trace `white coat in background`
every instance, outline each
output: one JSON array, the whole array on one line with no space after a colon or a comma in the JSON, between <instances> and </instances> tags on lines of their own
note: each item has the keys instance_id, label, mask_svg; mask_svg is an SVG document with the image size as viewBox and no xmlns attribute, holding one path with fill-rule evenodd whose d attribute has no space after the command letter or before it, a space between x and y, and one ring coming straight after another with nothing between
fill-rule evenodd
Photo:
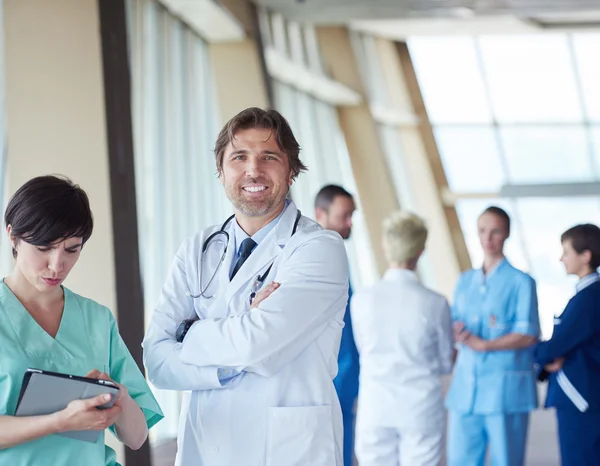
<instances>
[{"instance_id":1,"label":"white coat in background","mask_svg":"<svg viewBox=\"0 0 600 466\"><path fill-rule=\"evenodd\" d=\"M337 372L337 359L348 292L348 263L342 239L337 233L322 230L314 221L301 216L296 234L291 236L297 213L295 205L290 203L275 227L255 249L231 282L228 277L234 254L234 219L227 227L230 239L226 257L206 294L213 299L189 297L199 293L200 251L206 238L219 229L221 225L207 229L185 241L176 255L144 340L144 361L149 379L157 388L190 391L182 406L178 439L176 466L342 466L342 424L341 411L332 380ZM257 276L264 273L272 262L272 267L263 285L276 281L282 285L255 309L250 310L251 286ZM212 242L204 257L203 288L207 285L221 258L224 235L219 235L219 241ZM201 320L192 326L182 343L176 343L175 332L180 322L197 314ZM223 385L219 382L218 370L242 373Z\"/></svg>"},{"instance_id":2,"label":"white coat in background","mask_svg":"<svg viewBox=\"0 0 600 466\"><path fill-rule=\"evenodd\" d=\"M453 348L450 308L445 298L422 285L413 271L390 268L379 283L354 295L351 302L351 314L355 339L360 356L360 383L356 431L356 451L360 466L438 466L442 454L445 416L441 375L451 373Z\"/></svg>"}]
</instances>

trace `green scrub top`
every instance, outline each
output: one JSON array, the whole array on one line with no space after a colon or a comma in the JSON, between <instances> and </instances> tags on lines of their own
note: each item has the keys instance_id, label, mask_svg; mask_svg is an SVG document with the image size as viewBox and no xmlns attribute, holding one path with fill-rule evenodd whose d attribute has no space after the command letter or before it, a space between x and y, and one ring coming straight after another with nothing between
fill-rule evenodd
<instances>
[{"instance_id":1,"label":"green scrub top","mask_svg":"<svg viewBox=\"0 0 600 466\"><path fill-rule=\"evenodd\" d=\"M80 296L63 287L64 293L64 311L57 335L54 339L37 323L2 280L0 289L0 415L14 415L22 383L23 375L28 367L83 376L93 369L107 373L113 380L127 387L129 394L143 410L149 429L164 417L162 412L150 389L119 334L115 319L109 309L91 300ZM56 435L52 435L0 451L0 464L25 466L36 465L69 466L81 464L88 466L117 466L115 451L104 444L104 431L96 443L89 443Z\"/></svg>"}]
</instances>

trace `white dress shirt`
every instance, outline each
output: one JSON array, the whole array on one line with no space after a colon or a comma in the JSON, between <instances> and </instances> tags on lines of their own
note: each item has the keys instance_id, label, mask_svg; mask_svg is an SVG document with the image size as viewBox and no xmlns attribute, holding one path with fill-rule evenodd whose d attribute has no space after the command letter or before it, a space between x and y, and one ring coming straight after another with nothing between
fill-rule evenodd
<instances>
[{"instance_id":1,"label":"white dress shirt","mask_svg":"<svg viewBox=\"0 0 600 466\"><path fill-rule=\"evenodd\" d=\"M402 269L389 269L383 279L372 287L354 295L350 306L356 343L360 354L360 388L358 406L358 421L373 425L393 427L427 433L439 429L444 420L443 395L441 375L451 373L453 348L451 314L446 299L422 285L414 272Z\"/></svg>"}]
</instances>

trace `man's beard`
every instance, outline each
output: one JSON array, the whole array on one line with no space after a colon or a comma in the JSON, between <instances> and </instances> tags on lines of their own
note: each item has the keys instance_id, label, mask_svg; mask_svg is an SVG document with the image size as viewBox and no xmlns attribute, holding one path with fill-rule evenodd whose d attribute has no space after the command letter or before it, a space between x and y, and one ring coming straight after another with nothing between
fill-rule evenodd
<instances>
[{"instance_id":1,"label":"man's beard","mask_svg":"<svg viewBox=\"0 0 600 466\"><path fill-rule=\"evenodd\" d=\"M237 210L244 215L250 217L260 217L266 215L270 212L277 206L284 202L288 192L280 194L273 191L267 197L260 200L250 200L244 197L243 189L234 191L232 190L226 190L227 196ZM273 190L273 187L268 188Z\"/></svg>"},{"instance_id":2,"label":"man's beard","mask_svg":"<svg viewBox=\"0 0 600 466\"><path fill-rule=\"evenodd\" d=\"M230 200L236 209L244 215L248 217L260 217L265 215L269 213L275 204L275 199L271 197L261 201L250 202L240 196L235 198L230 198Z\"/></svg>"}]
</instances>

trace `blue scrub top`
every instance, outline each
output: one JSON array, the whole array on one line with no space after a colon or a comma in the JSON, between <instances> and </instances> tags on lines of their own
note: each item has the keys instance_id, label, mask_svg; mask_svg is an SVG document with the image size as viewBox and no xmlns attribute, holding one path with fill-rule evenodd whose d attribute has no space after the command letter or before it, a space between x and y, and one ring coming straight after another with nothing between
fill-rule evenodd
<instances>
[{"instance_id":1,"label":"blue scrub top","mask_svg":"<svg viewBox=\"0 0 600 466\"><path fill-rule=\"evenodd\" d=\"M338 373L333 382L341 405L342 411L352 413L359 389L359 354L355 343L350 312L350 303L352 296L352 287L349 285L349 296L344 317L344 323L338 356Z\"/></svg>"},{"instance_id":2,"label":"blue scrub top","mask_svg":"<svg viewBox=\"0 0 600 466\"><path fill-rule=\"evenodd\" d=\"M481 269L472 269L462 274L456 288L452 310L453 321L462 321L470 332L486 340L495 339L511 333L517 333L539 337L540 330L535 280L530 276L514 267L505 258L486 276ZM466 414L493 414L526 412L536 409L538 403L534 371L533 348L485 352L477 352L461 344L458 354L451 385L446 401L447 408Z\"/></svg>"}]
</instances>

